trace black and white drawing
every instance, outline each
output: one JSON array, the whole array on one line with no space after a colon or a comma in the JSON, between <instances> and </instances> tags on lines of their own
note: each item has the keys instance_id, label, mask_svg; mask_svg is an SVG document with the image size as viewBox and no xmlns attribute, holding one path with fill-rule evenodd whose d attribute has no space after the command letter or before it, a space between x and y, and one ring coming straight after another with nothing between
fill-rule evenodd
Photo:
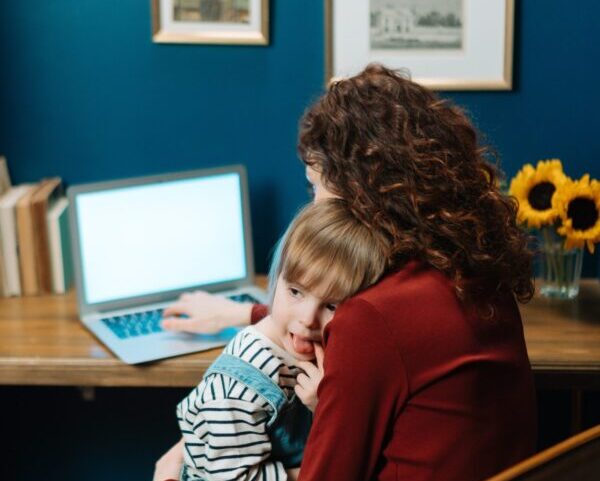
<instances>
[{"instance_id":1,"label":"black and white drawing","mask_svg":"<svg viewBox=\"0 0 600 481\"><path fill-rule=\"evenodd\" d=\"M370 0L370 50L459 50L463 48L463 0Z\"/></svg>"}]
</instances>

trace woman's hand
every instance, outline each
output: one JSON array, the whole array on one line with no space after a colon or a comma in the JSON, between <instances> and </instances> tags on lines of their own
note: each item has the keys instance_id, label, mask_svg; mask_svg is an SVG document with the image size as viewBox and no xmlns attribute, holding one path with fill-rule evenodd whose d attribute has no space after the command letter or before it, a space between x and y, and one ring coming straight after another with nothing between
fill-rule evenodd
<instances>
[{"instance_id":1,"label":"woman's hand","mask_svg":"<svg viewBox=\"0 0 600 481\"><path fill-rule=\"evenodd\" d=\"M167 330L184 331L205 334L214 334L227 327L250 324L252 304L248 303L239 303L220 296L214 295L201 291L191 293L183 293L176 302L164 309L162 327Z\"/></svg>"},{"instance_id":2,"label":"woman's hand","mask_svg":"<svg viewBox=\"0 0 600 481\"><path fill-rule=\"evenodd\" d=\"M178 480L180 476L182 465L183 467L183 447L184 441L183 438L173 446L157 461L153 478L153 481L163 481L171 479Z\"/></svg>"},{"instance_id":3,"label":"woman's hand","mask_svg":"<svg viewBox=\"0 0 600 481\"><path fill-rule=\"evenodd\" d=\"M298 362L299 367L303 369L304 373L297 375L297 383L294 389L296 394L307 408L314 413L318 401L317 392L318 385L323 377L323 366L324 352L321 344L317 343L314 344L316 360L316 366L313 362L303 361Z\"/></svg>"}]
</instances>

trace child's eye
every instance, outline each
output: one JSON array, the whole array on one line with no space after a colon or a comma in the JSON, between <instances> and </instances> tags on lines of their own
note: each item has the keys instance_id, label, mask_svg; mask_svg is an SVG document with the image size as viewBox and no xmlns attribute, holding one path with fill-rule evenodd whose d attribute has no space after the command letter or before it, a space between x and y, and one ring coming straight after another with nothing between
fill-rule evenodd
<instances>
[{"instance_id":1,"label":"child's eye","mask_svg":"<svg viewBox=\"0 0 600 481\"><path fill-rule=\"evenodd\" d=\"M329 303L330 304L326 304L325 308L331 312L335 312L337 308L337 304Z\"/></svg>"},{"instance_id":2,"label":"child's eye","mask_svg":"<svg viewBox=\"0 0 600 481\"><path fill-rule=\"evenodd\" d=\"M293 287L289 287L289 291L290 293L293 297L297 297L301 295L301 291Z\"/></svg>"}]
</instances>

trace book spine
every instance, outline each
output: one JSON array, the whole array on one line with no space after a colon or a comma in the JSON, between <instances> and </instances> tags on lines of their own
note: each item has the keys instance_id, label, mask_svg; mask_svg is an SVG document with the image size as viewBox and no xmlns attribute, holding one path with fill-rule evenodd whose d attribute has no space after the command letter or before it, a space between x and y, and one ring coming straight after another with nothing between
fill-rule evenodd
<instances>
[{"instance_id":1,"label":"book spine","mask_svg":"<svg viewBox=\"0 0 600 481\"><path fill-rule=\"evenodd\" d=\"M21 292L18 251L17 236L15 206L0 209L0 228L2 232L2 242L1 247L4 260L4 266L6 282L5 287L5 296L20 296Z\"/></svg>"},{"instance_id":2,"label":"book spine","mask_svg":"<svg viewBox=\"0 0 600 481\"><path fill-rule=\"evenodd\" d=\"M50 263L49 246L48 234L46 218L47 212L47 202L40 202L32 205L34 237L34 249L37 267L36 271L37 277L38 289L41 294L48 294L52 293L52 275Z\"/></svg>"},{"instance_id":3,"label":"book spine","mask_svg":"<svg viewBox=\"0 0 600 481\"><path fill-rule=\"evenodd\" d=\"M65 293L64 264L64 257L62 249L61 235L59 221L60 221L60 217L57 219L49 219L48 226L48 236L50 253L52 276L52 289L54 293L59 294Z\"/></svg>"},{"instance_id":4,"label":"book spine","mask_svg":"<svg viewBox=\"0 0 600 481\"><path fill-rule=\"evenodd\" d=\"M35 257L35 245L33 221L30 206L29 204L21 206L17 205L16 212L18 237L19 251L19 259L21 278L21 288L23 295L37 295L39 291L37 276Z\"/></svg>"}]
</instances>

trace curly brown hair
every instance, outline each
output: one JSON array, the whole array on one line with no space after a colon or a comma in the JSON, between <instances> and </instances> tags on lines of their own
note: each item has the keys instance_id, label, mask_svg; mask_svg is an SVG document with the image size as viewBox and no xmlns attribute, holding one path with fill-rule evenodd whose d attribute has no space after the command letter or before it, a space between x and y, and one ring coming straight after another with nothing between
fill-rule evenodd
<instances>
[{"instance_id":1,"label":"curly brown hair","mask_svg":"<svg viewBox=\"0 0 600 481\"><path fill-rule=\"evenodd\" d=\"M442 272L453 281L458 296L461 300L491 307L490 301L500 293L513 292L518 301L525 302L533 296L532 257L526 234L516 225L517 202L500 192L497 181L501 172L488 161L491 150L479 144L477 131L461 109L424 87L413 82L402 73L377 64L371 64L356 76L333 83L325 94L308 109L301 120L298 149L303 161L320 172L323 183L327 189L346 200L359 220L385 234L391 245L390 266L397 269L412 259L420 260Z\"/></svg>"}]
</instances>

